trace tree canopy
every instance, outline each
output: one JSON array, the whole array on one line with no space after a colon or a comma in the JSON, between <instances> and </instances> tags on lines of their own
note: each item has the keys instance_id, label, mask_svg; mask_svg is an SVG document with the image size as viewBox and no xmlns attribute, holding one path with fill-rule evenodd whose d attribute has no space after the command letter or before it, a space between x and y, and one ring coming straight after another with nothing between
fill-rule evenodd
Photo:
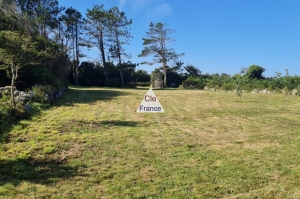
<instances>
[{"instance_id":1,"label":"tree canopy","mask_svg":"<svg viewBox=\"0 0 300 199\"><path fill-rule=\"evenodd\" d=\"M245 77L247 77L251 79L263 79L264 77L262 75L265 70L264 68L257 65L250 65L252 66L248 67L245 73Z\"/></svg>"},{"instance_id":2,"label":"tree canopy","mask_svg":"<svg viewBox=\"0 0 300 199\"><path fill-rule=\"evenodd\" d=\"M142 57L147 57L151 55L153 55L154 56L152 61L142 62L142 64L147 64L152 65L155 63L162 63L162 68L164 76L164 80L163 83L165 87L167 84L167 63L171 61L175 62L177 61L179 57L184 55L184 53L178 54L177 54L173 48L168 47L170 43L175 41L171 36L171 34L175 32L174 30L170 29L169 29L167 24L162 22L154 23L151 22L149 26L149 32L146 32L146 38L143 38L143 42L144 48L141 53L137 56Z\"/></svg>"}]
</instances>

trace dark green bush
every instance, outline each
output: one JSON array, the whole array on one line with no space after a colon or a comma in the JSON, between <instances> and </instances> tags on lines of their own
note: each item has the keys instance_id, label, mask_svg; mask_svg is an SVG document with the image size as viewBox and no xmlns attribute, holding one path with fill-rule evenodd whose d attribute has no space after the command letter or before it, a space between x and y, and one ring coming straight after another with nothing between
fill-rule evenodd
<instances>
[{"instance_id":1,"label":"dark green bush","mask_svg":"<svg viewBox=\"0 0 300 199\"><path fill-rule=\"evenodd\" d=\"M129 82L127 85L128 88L136 88L136 82Z\"/></svg>"},{"instance_id":2,"label":"dark green bush","mask_svg":"<svg viewBox=\"0 0 300 199\"><path fill-rule=\"evenodd\" d=\"M17 103L15 109L13 109L13 107L10 101L10 96L8 95L3 95L1 99L0 97L0 133L4 131L2 130L9 124L19 119L25 118L30 115L29 114L25 109L22 103Z\"/></svg>"},{"instance_id":3,"label":"dark green bush","mask_svg":"<svg viewBox=\"0 0 300 199\"><path fill-rule=\"evenodd\" d=\"M120 80L117 78L110 78L105 81L105 86L110 87L116 87L120 86Z\"/></svg>"},{"instance_id":4,"label":"dark green bush","mask_svg":"<svg viewBox=\"0 0 300 199\"><path fill-rule=\"evenodd\" d=\"M152 84L149 82L137 82L136 85L142 87L148 87Z\"/></svg>"},{"instance_id":5,"label":"dark green bush","mask_svg":"<svg viewBox=\"0 0 300 199\"><path fill-rule=\"evenodd\" d=\"M164 78L164 74L163 73L160 69L156 68L153 72L152 70L151 76L151 80L150 83L151 83L154 88L155 86L155 81L159 82L163 82Z\"/></svg>"},{"instance_id":6,"label":"dark green bush","mask_svg":"<svg viewBox=\"0 0 300 199\"><path fill-rule=\"evenodd\" d=\"M12 109L12 105L11 107L9 96L5 95L2 95L2 98L0 98L0 124L2 123L6 123L10 118L11 111Z\"/></svg>"},{"instance_id":7,"label":"dark green bush","mask_svg":"<svg viewBox=\"0 0 300 199\"><path fill-rule=\"evenodd\" d=\"M191 76L189 77L185 80L182 83L183 88L188 89L203 89L205 87L206 83L205 79L204 79L200 77L195 77Z\"/></svg>"},{"instance_id":8,"label":"dark green bush","mask_svg":"<svg viewBox=\"0 0 300 199\"><path fill-rule=\"evenodd\" d=\"M36 85L32 87L33 96L33 100L37 102L43 102L41 103L49 102L50 102L50 101L52 97L52 88L49 86Z\"/></svg>"}]
</instances>

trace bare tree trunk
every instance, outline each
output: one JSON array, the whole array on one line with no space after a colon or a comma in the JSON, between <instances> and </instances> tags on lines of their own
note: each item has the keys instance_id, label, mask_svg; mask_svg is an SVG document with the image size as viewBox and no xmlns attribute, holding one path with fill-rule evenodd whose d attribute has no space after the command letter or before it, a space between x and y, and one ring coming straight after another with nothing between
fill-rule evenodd
<instances>
[{"instance_id":1,"label":"bare tree trunk","mask_svg":"<svg viewBox=\"0 0 300 199\"><path fill-rule=\"evenodd\" d=\"M120 73L121 83L122 88L126 87L125 86L124 84L124 80L123 73L121 69L119 69Z\"/></svg>"},{"instance_id":2,"label":"bare tree trunk","mask_svg":"<svg viewBox=\"0 0 300 199\"><path fill-rule=\"evenodd\" d=\"M164 77L163 86L164 88L167 87L167 82L166 69L166 63L167 62L163 61L163 69Z\"/></svg>"},{"instance_id":3,"label":"bare tree trunk","mask_svg":"<svg viewBox=\"0 0 300 199\"><path fill-rule=\"evenodd\" d=\"M77 80L76 70L76 66L75 62L74 64L75 60L73 60L72 67L73 73L74 85L77 85Z\"/></svg>"},{"instance_id":4,"label":"bare tree trunk","mask_svg":"<svg viewBox=\"0 0 300 199\"><path fill-rule=\"evenodd\" d=\"M76 69L75 71L76 79L76 85L79 86L78 75L79 59L79 53L78 38L78 24L76 24L75 35L75 43L76 53L75 51L76 55L76 61L75 65Z\"/></svg>"},{"instance_id":5,"label":"bare tree trunk","mask_svg":"<svg viewBox=\"0 0 300 199\"><path fill-rule=\"evenodd\" d=\"M76 85L79 86L78 73L79 73L78 70L78 64L76 64Z\"/></svg>"},{"instance_id":6,"label":"bare tree trunk","mask_svg":"<svg viewBox=\"0 0 300 199\"><path fill-rule=\"evenodd\" d=\"M120 45L118 37L118 34L116 33L117 50L117 51L119 66L119 67L121 82L121 87L124 88L125 86L124 82L124 78L122 69L122 65L120 64L122 64L121 57L120 49Z\"/></svg>"},{"instance_id":7,"label":"bare tree trunk","mask_svg":"<svg viewBox=\"0 0 300 199\"><path fill-rule=\"evenodd\" d=\"M12 75L11 79L12 77L11 84L11 104L13 105L13 109L17 108L16 107L15 99L14 94L14 89L15 81L17 78L17 71L16 71L15 70L12 66L11 69ZM15 71L16 73L15 75Z\"/></svg>"},{"instance_id":8,"label":"bare tree trunk","mask_svg":"<svg viewBox=\"0 0 300 199\"><path fill-rule=\"evenodd\" d=\"M105 77L105 81L109 80L108 79L107 68L105 56L104 46L103 37L103 31L101 30L100 32L99 45L101 53L103 64Z\"/></svg>"}]
</instances>

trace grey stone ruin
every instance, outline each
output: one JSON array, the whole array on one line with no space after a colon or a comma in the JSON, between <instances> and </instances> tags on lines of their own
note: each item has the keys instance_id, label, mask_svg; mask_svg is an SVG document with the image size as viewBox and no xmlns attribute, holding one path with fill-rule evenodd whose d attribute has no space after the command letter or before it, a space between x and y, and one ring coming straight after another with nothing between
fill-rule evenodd
<instances>
[{"instance_id":1,"label":"grey stone ruin","mask_svg":"<svg viewBox=\"0 0 300 199\"><path fill-rule=\"evenodd\" d=\"M154 83L154 87L152 88L157 89L163 88L163 82L160 80L155 80Z\"/></svg>"}]
</instances>

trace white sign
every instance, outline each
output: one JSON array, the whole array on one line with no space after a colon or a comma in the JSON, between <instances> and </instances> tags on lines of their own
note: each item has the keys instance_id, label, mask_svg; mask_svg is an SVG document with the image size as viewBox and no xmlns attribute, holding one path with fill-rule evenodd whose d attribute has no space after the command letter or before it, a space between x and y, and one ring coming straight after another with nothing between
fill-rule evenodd
<instances>
[{"instance_id":1,"label":"white sign","mask_svg":"<svg viewBox=\"0 0 300 199\"><path fill-rule=\"evenodd\" d=\"M141 103L136 112L150 113L165 112L157 98L154 93L152 89L150 88L144 97L144 98Z\"/></svg>"}]
</instances>

